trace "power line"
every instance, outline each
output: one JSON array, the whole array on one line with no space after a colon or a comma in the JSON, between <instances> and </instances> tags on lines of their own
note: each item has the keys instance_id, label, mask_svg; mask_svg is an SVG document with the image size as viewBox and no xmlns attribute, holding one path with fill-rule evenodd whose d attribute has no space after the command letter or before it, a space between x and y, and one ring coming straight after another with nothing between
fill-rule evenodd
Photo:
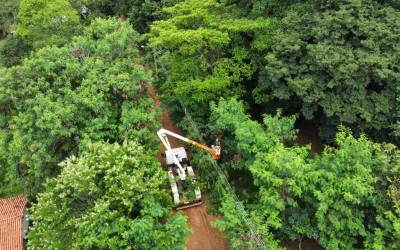
<instances>
[{"instance_id":1,"label":"power line","mask_svg":"<svg viewBox=\"0 0 400 250\"><path fill-rule=\"evenodd\" d=\"M223 185L226 192L231 196L235 203L236 210L245 224L249 230L250 238L255 241L257 245L256 249L263 249L261 250L267 249L264 241L258 232L253 222L246 211L242 203L237 196L229 182L225 174L216 162L215 160L212 160L211 163L215 171L217 172L219 179ZM189 122L193 130L198 136L199 140L202 144L206 144L204 138L202 134L199 130L197 124L195 123L186 107L178 96L176 96L185 114L185 116ZM153 55L154 65L157 65L158 61L158 51L154 48L152 49ZM161 67L165 69L165 68L162 62ZM208 157L212 157L209 154Z\"/></svg>"},{"instance_id":2,"label":"power line","mask_svg":"<svg viewBox=\"0 0 400 250\"><path fill-rule=\"evenodd\" d=\"M251 239L253 239L257 244L259 249L266 249L265 243L260 235L257 230L252 221L249 217L242 203L237 196L232 187L228 181L226 175L216 162L215 160L212 160L211 163L218 175L221 182L224 186L226 192L228 192L235 202L235 206L238 213L249 229ZM206 143L202 134L199 130L197 125L193 119L192 119L190 114L187 109L182 102L178 96L179 102L184 111L186 117L190 124L192 128L198 136L199 140L202 144L206 144ZM207 154L209 158L212 156Z\"/></svg>"}]
</instances>

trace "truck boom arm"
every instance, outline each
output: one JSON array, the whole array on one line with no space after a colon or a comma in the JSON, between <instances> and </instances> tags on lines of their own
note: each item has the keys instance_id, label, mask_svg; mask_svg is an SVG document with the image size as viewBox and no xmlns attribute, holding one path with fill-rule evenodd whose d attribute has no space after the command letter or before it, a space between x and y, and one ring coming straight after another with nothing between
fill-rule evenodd
<instances>
[{"instance_id":1,"label":"truck boom arm","mask_svg":"<svg viewBox=\"0 0 400 250\"><path fill-rule=\"evenodd\" d=\"M172 148L169 141L167 137L167 135L178 139L207 151L211 154L213 158L217 160L220 159L221 151L220 144L218 140L216 141L216 145L211 147L209 147L195 141L189 139L180 135L170 131L163 128L161 128L157 133L158 136L167 150L172 150ZM180 178L183 180L187 177L184 170L179 162L179 160L174 157L174 163L178 166Z\"/></svg>"},{"instance_id":2,"label":"truck boom arm","mask_svg":"<svg viewBox=\"0 0 400 250\"><path fill-rule=\"evenodd\" d=\"M217 160L220 159L220 153L221 155L219 142L217 139L217 145L210 147L204 145L195 141L189 139L180 135L170 131L162 128L157 133L166 148L167 148L166 143L165 145L164 141L168 143L168 148L172 148L171 147L167 138L165 135L168 135L188 143L195 146L203 149L207 151L211 154L213 158Z\"/></svg>"}]
</instances>

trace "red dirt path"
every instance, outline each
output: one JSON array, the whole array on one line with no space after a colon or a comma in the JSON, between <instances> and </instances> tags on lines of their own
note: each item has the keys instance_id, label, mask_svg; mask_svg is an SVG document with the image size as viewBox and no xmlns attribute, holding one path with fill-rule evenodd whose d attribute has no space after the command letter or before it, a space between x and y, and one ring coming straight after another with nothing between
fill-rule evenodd
<instances>
[{"instance_id":1,"label":"red dirt path","mask_svg":"<svg viewBox=\"0 0 400 250\"><path fill-rule=\"evenodd\" d=\"M217 229L211 226L211 222L217 218L206 213L208 208L207 204L202 204L202 205L186 209L182 211L187 217L188 221L188 225L192 232L187 241L187 246L189 250L229 250L229 247L227 243L223 238L221 232ZM177 128L174 122L170 119L168 110L164 110L161 115L160 119L164 128L179 134L184 134L181 130ZM161 105L160 99L155 89L154 85L150 84L148 86L148 95L155 100L157 107ZM160 152L157 157L163 166L165 166L165 160L160 153L165 151L163 145L160 145ZM177 147L182 146L181 142L174 138L169 138L172 147Z\"/></svg>"},{"instance_id":2,"label":"red dirt path","mask_svg":"<svg viewBox=\"0 0 400 250\"><path fill-rule=\"evenodd\" d=\"M311 144L311 148L310 152L311 154L315 154L320 152L323 150L323 146L320 140L318 132L318 127L310 121L305 120L301 120L297 123L296 128L300 130L299 131L296 141L297 144L302 145Z\"/></svg>"},{"instance_id":3,"label":"red dirt path","mask_svg":"<svg viewBox=\"0 0 400 250\"><path fill-rule=\"evenodd\" d=\"M215 228L211 226L211 222L217 219L207 213L207 204L201 204L203 205L190 208L183 210L183 212L188 218L188 224L192 231L192 234L188 238L187 246L189 250L228 250L229 248L228 244L222 237L221 233Z\"/></svg>"}]
</instances>

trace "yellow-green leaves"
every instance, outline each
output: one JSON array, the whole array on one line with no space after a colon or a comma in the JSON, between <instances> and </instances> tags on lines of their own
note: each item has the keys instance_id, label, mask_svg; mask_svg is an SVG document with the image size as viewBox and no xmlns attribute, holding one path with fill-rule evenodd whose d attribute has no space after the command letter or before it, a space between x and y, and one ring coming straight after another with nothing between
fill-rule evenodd
<instances>
[{"instance_id":1,"label":"yellow-green leaves","mask_svg":"<svg viewBox=\"0 0 400 250\"><path fill-rule=\"evenodd\" d=\"M9 173L13 173L13 179L24 182L29 189L29 196L34 195L41 190L43 179L59 174L58 163L70 155L78 153L83 142L102 140L112 142L122 142L125 138L134 139L144 144L151 154L158 149L153 131L158 122L154 119L158 110L152 109L153 101L144 94L143 83L152 79L142 66L135 65L134 61L138 60L138 53L134 45L137 41L137 34L127 22L122 22L115 19L96 19L92 25L86 28L82 36L74 37L73 42L63 47L46 47L37 51L21 65L7 70L4 78L0 80L1 91L0 102L1 129L7 134L4 144L8 149L3 153L9 155L3 164ZM25 169L22 175L15 175L15 168ZM150 108L154 112L147 112Z\"/></svg>"},{"instance_id":2,"label":"yellow-green leaves","mask_svg":"<svg viewBox=\"0 0 400 250\"><path fill-rule=\"evenodd\" d=\"M355 138L349 129L340 127L336 137L336 147L326 147L320 155L310 155L308 146L290 146L297 136L294 127L295 117L285 117L279 110L275 116L264 115L264 125L250 119L242 102L233 99L227 100L221 99L218 104L211 104L212 113L209 125L214 134L222 134L224 148L223 165L232 178L233 183L241 183L241 193L250 211L255 214L260 227L265 227L266 232L273 232L276 237L282 234L284 239L298 239L305 236L316 240L326 249L348 249L355 248L360 239L367 248L395 249L399 247L398 226L400 222L399 203L398 199L399 151L394 145L378 144L372 142L363 135ZM237 225L238 218L233 215L233 209L227 200L223 197L221 211L226 217L218 224L222 229L227 230L232 244L237 245L246 244L235 236L244 229ZM245 192L249 192L253 195L248 199Z\"/></svg>"},{"instance_id":3,"label":"yellow-green leaves","mask_svg":"<svg viewBox=\"0 0 400 250\"><path fill-rule=\"evenodd\" d=\"M39 48L48 45L62 45L69 41L70 38L79 31L80 25L80 19L78 13L71 6L68 0L23 0L20 6L19 15L19 23L17 33L20 36L29 44L30 44L35 48Z\"/></svg>"},{"instance_id":4,"label":"yellow-green leaves","mask_svg":"<svg viewBox=\"0 0 400 250\"><path fill-rule=\"evenodd\" d=\"M215 101L222 97L239 97L243 95L245 86L240 83L251 79L256 70L255 62L259 60L251 50L253 37L255 40L269 32L272 22L267 18L252 18L247 16L244 11L233 3L229 2L186 0L164 10L170 15L164 20L154 22L148 35L151 46L157 51L163 51L159 62L168 73L167 81L164 85L167 94L176 99L177 97L187 106L199 112L205 109L210 101Z\"/></svg>"},{"instance_id":5,"label":"yellow-green leaves","mask_svg":"<svg viewBox=\"0 0 400 250\"><path fill-rule=\"evenodd\" d=\"M60 164L62 171L58 177L49 181L46 185L45 191L38 196L38 202L32 208L32 214L30 218L33 222L33 226L30 231L29 247L33 249L51 248L72 249L155 249L185 249L185 238L189 232L186 223L186 219L180 214L171 217L172 200L162 187L168 182L166 174L153 156L148 154L144 147L136 142L125 142L121 144L96 143L87 145L83 154L79 158L71 157Z\"/></svg>"}]
</instances>

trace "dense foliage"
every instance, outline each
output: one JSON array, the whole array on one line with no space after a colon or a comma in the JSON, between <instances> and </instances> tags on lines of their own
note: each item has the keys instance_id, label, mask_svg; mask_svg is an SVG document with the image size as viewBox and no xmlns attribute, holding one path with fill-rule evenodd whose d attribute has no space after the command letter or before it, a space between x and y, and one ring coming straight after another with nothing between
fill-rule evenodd
<instances>
[{"instance_id":1,"label":"dense foliage","mask_svg":"<svg viewBox=\"0 0 400 250\"><path fill-rule=\"evenodd\" d=\"M151 149L156 150L153 132L158 122L154 119L157 110L152 107L153 101L145 95L145 87L142 82L150 79L142 67L134 62L138 60L138 53L133 45L137 39L137 35L126 22L119 22L114 19L108 20L95 20L85 31L83 36L74 38L72 43L63 47L47 47L40 50L28 59L20 66L9 68L0 82L0 133L1 137L0 160L2 167L2 193L11 189L15 192L20 191L12 185L23 182L32 196L39 190L44 179L59 173L58 163L66 157L79 151L79 145L88 140L118 142L134 138Z\"/></svg>"},{"instance_id":2,"label":"dense foliage","mask_svg":"<svg viewBox=\"0 0 400 250\"><path fill-rule=\"evenodd\" d=\"M150 24L154 21L166 17L162 10L165 7L173 6L175 4L179 2L179 0L145 0L147 1L139 0L120 0L116 1L112 0L69 0L75 8L80 11L84 7L88 9L88 15L81 15L89 19L99 16L107 17L110 16L116 16L129 19L132 24L134 29L140 33L144 33L148 31Z\"/></svg>"},{"instance_id":3,"label":"dense foliage","mask_svg":"<svg viewBox=\"0 0 400 250\"><path fill-rule=\"evenodd\" d=\"M20 64L25 57L27 57L31 50L32 49L30 45L23 41L22 38L17 35L10 35L4 39L4 44L0 48L0 60L3 66L8 67L9 67Z\"/></svg>"},{"instance_id":4,"label":"dense foliage","mask_svg":"<svg viewBox=\"0 0 400 250\"><path fill-rule=\"evenodd\" d=\"M166 67L168 76L163 87L171 105L175 103L177 98L183 101L185 105L196 111L201 115L207 113L208 102L222 96L243 96L245 86L239 84L251 78L255 70L256 53L268 46L268 38L264 35L268 33L272 25L270 20L265 18L252 19L233 6L228 5L224 2L220 3L214 0L204 1L189 0L185 1L165 10L171 17L166 20L156 22L151 26L150 41L152 47L161 52L160 59L161 67ZM253 47L255 51L249 50Z\"/></svg>"},{"instance_id":5,"label":"dense foliage","mask_svg":"<svg viewBox=\"0 0 400 250\"><path fill-rule=\"evenodd\" d=\"M209 145L214 138L221 138L223 153L218 172L201 150L193 149L190 153L199 184L213 205L212 209L223 216L214 224L224 231L232 249L260 249L260 239L270 249L279 249L286 240L296 240L301 248L303 239L310 239L327 249L400 249L400 152L398 148L400 141L400 1L356 0L222 0L118 0L23 0L19 9L19 1L5 0L0 11L0 32L3 36L13 32L18 21L17 33L1 41L0 59L6 68L0 78L0 197L25 191L32 205L33 225L28 244L32 249L184 249L188 231L185 220L180 214L172 215L166 176L154 159L160 145L156 138L158 108L148 96L146 83L152 80L148 68L152 69L164 103L190 138L198 139L202 133ZM297 128L305 119L315 124L325 145L319 154L310 154L310 146L294 144L299 135ZM247 214L246 222L232 192L237 195ZM106 21L97 17L113 17ZM231 187L227 187L224 174Z\"/></svg>"},{"instance_id":6,"label":"dense foliage","mask_svg":"<svg viewBox=\"0 0 400 250\"><path fill-rule=\"evenodd\" d=\"M152 25L149 35L160 83L168 106L180 117L181 104L189 109L203 132L211 138L218 136L223 138L224 157L221 163L237 191L266 242L275 246L274 240L312 238L328 249L366 248L371 249L397 249L399 240L399 215L395 200L388 192L394 187L399 174L398 149L393 145L372 143L362 132L382 141L396 142L396 126L398 119L398 72L399 14L397 5L393 2L363 1L309 1L301 3L294 1L203 1L187 0L165 10L169 17ZM231 198L210 184L204 184L217 199L225 219L218 224L226 232L233 248L251 248L255 246L247 227L238 214ZM284 117L288 113L298 113L302 118L316 120L321 126L321 135L333 142L332 146L327 146L320 156L310 156L308 147L292 146L297 135L294 127L296 116ZM274 112L276 108L283 108L274 116L264 115L263 124L251 119L240 102L225 99L210 105L210 101L217 101L222 97L233 97L245 100L250 107L258 102L258 111ZM194 161L199 167L204 183L216 181L217 176L204 169L207 164L195 150ZM349 126L357 133L357 139L345 128L337 129L339 123ZM182 128L190 128L190 123L182 122Z\"/></svg>"},{"instance_id":7,"label":"dense foliage","mask_svg":"<svg viewBox=\"0 0 400 250\"><path fill-rule=\"evenodd\" d=\"M79 158L71 157L60 164L63 170L58 177L47 182L45 191L39 195L37 204L33 205L31 218L34 223L29 235L29 248L34 249L176 249L185 249L185 238L189 232L186 223L186 219L181 213L171 216L172 203L168 193L163 189L167 176L155 158L136 142L128 143L122 145L98 143L88 145L85 151Z\"/></svg>"},{"instance_id":8,"label":"dense foliage","mask_svg":"<svg viewBox=\"0 0 400 250\"><path fill-rule=\"evenodd\" d=\"M274 103L278 99L291 101L295 99L300 101L298 105L302 115L308 119L316 118L323 119L323 124L336 127L340 123L350 125L358 131L367 131L374 135L379 131L379 136L374 137L389 139L383 133L388 134L395 121L396 93L396 88L400 79L398 63L400 59L400 54L398 50L400 27L400 12L390 7L381 5L374 1L353 1L337 1L317 4L318 12L301 13L297 12L290 12L282 21L282 27L274 37L273 46L266 56L266 63L255 92L256 101L260 103Z\"/></svg>"},{"instance_id":9,"label":"dense foliage","mask_svg":"<svg viewBox=\"0 0 400 250\"><path fill-rule=\"evenodd\" d=\"M61 45L65 44L70 38L80 30L80 21L78 13L73 9L68 0L23 0L21 3L18 16L19 20L17 34L23 38L25 42L31 45L35 48L40 48L47 45L53 45L51 44Z\"/></svg>"},{"instance_id":10,"label":"dense foliage","mask_svg":"<svg viewBox=\"0 0 400 250\"><path fill-rule=\"evenodd\" d=\"M187 0L165 10L169 18L152 24L149 36L152 47L158 51L155 57L159 61L160 77L166 81L163 85L170 106L175 106L178 98L188 107L197 112L195 118L208 116L206 111L210 100L234 96L243 98L251 105L258 103L261 111L273 112L275 108L282 108L287 112L298 112L307 119L312 119L321 125L321 135L326 139L333 139L337 125L342 123L352 128L357 134L364 132L377 139L396 142L392 132L398 118L395 111L399 53L397 48L400 16L397 4L370 0L334 1L307 1L300 3L293 1L275 2L277 1L205 1Z\"/></svg>"},{"instance_id":11,"label":"dense foliage","mask_svg":"<svg viewBox=\"0 0 400 250\"><path fill-rule=\"evenodd\" d=\"M226 167L235 169L239 167L250 172L253 185L240 192L251 192L247 199L247 206L256 216L256 221L275 234L276 239L300 239L305 236L317 240L325 249L350 249L356 247L372 249L398 249L400 240L400 215L395 196L387 191L394 189L399 190L395 183L400 173L400 152L394 145L373 143L364 136L355 139L348 129L341 128L336 137L336 148L326 147L321 155L311 156L308 147L300 146L286 146L293 139L296 133L293 129L294 117L289 118L281 117L279 111L276 116L264 116L264 126L249 119L244 111L243 104L234 100L222 101L217 105L213 105L211 118L212 117L213 130L219 130L225 134L226 138L234 138L234 143L228 142L225 151L237 157L229 155L228 160L224 163ZM222 226L241 219L234 215L234 207L229 207L224 200L220 211L226 214ZM238 236L234 234L230 240L237 244ZM242 239L241 244L249 244L248 240ZM251 181L236 179L236 181ZM232 230L238 231L238 226Z\"/></svg>"},{"instance_id":12,"label":"dense foliage","mask_svg":"<svg viewBox=\"0 0 400 250\"><path fill-rule=\"evenodd\" d=\"M15 27L17 23L18 12L20 1L21 0L2 0L0 11L0 38L15 31Z\"/></svg>"}]
</instances>

